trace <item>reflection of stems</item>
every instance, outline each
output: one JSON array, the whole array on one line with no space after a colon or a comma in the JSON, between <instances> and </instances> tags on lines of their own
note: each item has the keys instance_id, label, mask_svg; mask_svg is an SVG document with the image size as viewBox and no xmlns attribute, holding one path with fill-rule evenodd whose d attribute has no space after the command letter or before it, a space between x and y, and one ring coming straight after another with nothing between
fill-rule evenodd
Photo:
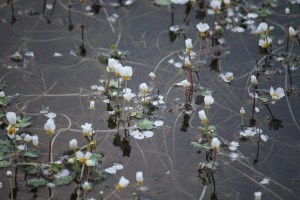
<instances>
[{"instance_id":1,"label":"reflection of stems","mask_svg":"<svg viewBox=\"0 0 300 200\"><path fill-rule=\"evenodd\" d=\"M250 119L254 120L254 114L256 101L256 97L255 99L256 95L257 85L255 85L253 92L253 99L252 114L252 118Z\"/></svg>"},{"instance_id":2,"label":"reflection of stems","mask_svg":"<svg viewBox=\"0 0 300 200\"><path fill-rule=\"evenodd\" d=\"M16 137L16 133L14 133L14 138L15 152L15 161L17 164L18 153L18 149Z\"/></svg>"},{"instance_id":3,"label":"reflection of stems","mask_svg":"<svg viewBox=\"0 0 300 200\"><path fill-rule=\"evenodd\" d=\"M184 22L182 26L182 27L186 25L188 22L193 9L195 3L192 3L191 7L185 21ZM188 6L188 5L187 4L187 6Z\"/></svg>"},{"instance_id":4,"label":"reflection of stems","mask_svg":"<svg viewBox=\"0 0 300 200\"><path fill-rule=\"evenodd\" d=\"M13 200L14 199L13 188L12 179L13 178L9 177L10 191L10 199Z\"/></svg>"},{"instance_id":5,"label":"reflection of stems","mask_svg":"<svg viewBox=\"0 0 300 200\"><path fill-rule=\"evenodd\" d=\"M46 3L47 0L43 0L43 6L42 11L43 17L45 15Z\"/></svg>"},{"instance_id":6,"label":"reflection of stems","mask_svg":"<svg viewBox=\"0 0 300 200\"><path fill-rule=\"evenodd\" d=\"M289 43L289 29L290 25L289 20L289 14L287 14L287 24L288 22L287 29L287 37L286 48L286 52L287 54Z\"/></svg>"},{"instance_id":7,"label":"reflection of stems","mask_svg":"<svg viewBox=\"0 0 300 200\"><path fill-rule=\"evenodd\" d=\"M126 100L123 98L123 103L122 116L122 120L124 118L125 108L126 104ZM125 93L127 93L127 80L125 80L125 87L124 85L125 89Z\"/></svg>"},{"instance_id":8,"label":"reflection of stems","mask_svg":"<svg viewBox=\"0 0 300 200\"><path fill-rule=\"evenodd\" d=\"M215 181L213 173L211 173L212 180L213 184L213 191L214 189L213 193L215 194L216 192L216 188Z\"/></svg>"},{"instance_id":9,"label":"reflection of stems","mask_svg":"<svg viewBox=\"0 0 300 200\"><path fill-rule=\"evenodd\" d=\"M13 1L15 0L11 0L11 13L12 11L11 18L11 24L13 24L17 21L16 20L14 13L14 2Z\"/></svg>"},{"instance_id":10,"label":"reflection of stems","mask_svg":"<svg viewBox=\"0 0 300 200\"><path fill-rule=\"evenodd\" d=\"M254 163L255 165L258 161L259 154L260 148L260 144L259 146L260 140L260 133L259 136L257 143L257 147L256 158L254 159Z\"/></svg>"},{"instance_id":11,"label":"reflection of stems","mask_svg":"<svg viewBox=\"0 0 300 200\"><path fill-rule=\"evenodd\" d=\"M109 95L109 87L111 75L111 72L107 72L108 74L107 78L108 76L107 80L105 93L108 97Z\"/></svg>"},{"instance_id":12,"label":"reflection of stems","mask_svg":"<svg viewBox=\"0 0 300 200\"><path fill-rule=\"evenodd\" d=\"M117 93L117 108L119 108L119 103L120 93L119 89L120 91L120 76L118 76L117 79L118 88Z\"/></svg>"},{"instance_id":13,"label":"reflection of stems","mask_svg":"<svg viewBox=\"0 0 300 200\"><path fill-rule=\"evenodd\" d=\"M138 200L141 200L141 190L142 189L138 190Z\"/></svg>"},{"instance_id":14,"label":"reflection of stems","mask_svg":"<svg viewBox=\"0 0 300 200\"><path fill-rule=\"evenodd\" d=\"M294 43L292 39L291 49L290 47L290 52L288 53L287 60L287 67L286 65L289 76L290 80L291 87L293 85L292 80L291 72L289 64L290 58L289 58L291 54L293 47L293 45Z\"/></svg>"},{"instance_id":15,"label":"reflection of stems","mask_svg":"<svg viewBox=\"0 0 300 200\"><path fill-rule=\"evenodd\" d=\"M211 171L213 171L215 164L217 156L217 151L215 148L213 151L213 161Z\"/></svg>"},{"instance_id":16,"label":"reflection of stems","mask_svg":"<svg viewBox=\"0 0 300 200\"><path fill-rule=\"evenodd\" d=\"M108 197L110 197L118 191L116 188L114 191L105 198L103 199L106 200L110 198Z\"/></svg>"},{"instance_id":17,"label":"reflection of stems","mask_svg":"<svg viewBox=\"0 0 300 200\"><path fill-rule=\"evenodd\" d=\"M190 51L188 51L188 55L190 64L189 69L189 76L190 84L189 98L188 100L190 104L192 102L193 94L193 84L192 69L191 56Z\"/></svg>"},{"instance_id":18,"label":"reflection of stems","mask_svg":"<svg viewBox=\"0 0 300 200\"><path fill-rule=\"evenodd\" d=\"M213 28L212 32L213 30L212 37L212 46L216 45L215 44L216 29L216 18L217 14L215 13L214 12L213 24Z\"/></svg>"}]
</instances>

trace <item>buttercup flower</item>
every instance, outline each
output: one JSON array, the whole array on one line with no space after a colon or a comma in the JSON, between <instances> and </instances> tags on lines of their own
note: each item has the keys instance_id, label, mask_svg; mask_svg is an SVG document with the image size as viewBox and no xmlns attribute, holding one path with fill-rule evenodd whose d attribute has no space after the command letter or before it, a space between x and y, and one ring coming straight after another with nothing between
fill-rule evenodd
<instances>
[{"instance_id":1,"label":"buttercup flower","mask_svg":"<svg viewBox=\"0 0 300 200\"><path fill-rule=\"evenodd\" d=\"M225 7L230 7L230 0L223 0L225 5L227 6Z\"/></svg>"},{"instance_id":2,"label":"buttercup flower","mask_svg":"<svg viewBox=\"0 0 300 200\"><path fill-rule=\"evenodd\" d=\"M155 76L154 72L151 72L149 75L152 80L155 80L156 78L156 74Z\"/></svg>"},{"instance_id":3,"label":"buttercup flower","mask_svg":"<svg viewBox=\"0 0 300 200\"><path fill-rule=\"evenodd\" d=\"M288 15L290 14L290 9L289 8L285 8L285 14Z\"/></svg>"},{"instance_id":4,"label":"buttercup flower","mask_svg":"<svg viewBox=\"0 0 300 200\"><path fill-rule=\"evenodd\" d=\"M86 152L86 154L85 154L81 151L77 151L76 153L76 157L78 161L80 161L83 165L87 165L87 163L91 157L92 155L92 153L90 152Z\"/></svg>"},{"instance_id":5,"label":"buttercup flower","mask_svg":"<svg viewBox=\"0 0 300 200\"><path fill-rule=\"evenodd\" d=\"M35 136L32 136L32 144L34 145L35 149L38 149L39 139L37 135L33 135Z\"/></svg>"},{"instance_id":6,"label":"buttercup flower","mask_svg":"<svg viewBox=\"0 0 300 200\"><path fill-rule=\"evenodd\" d=\"M136 96L135 94L130 92L131 93L127 93L123 94L123 97L126 102L129 102L132 98Z\"/></svg>"},{"instance_id":7,"label":"buttercup flower","mask_svg":"<svg viewBox=\"0 0 300 200\"><path fill-rule=\"evenodd\" d=\"M214 137L211 142L212 149L217 150L219 149L221 143L218 138Z\"/></svg>"},{"instance_id":8,"label":"buttercup flower","mask_svg":"<svg viewBox=\"0 0 300 200\"><path fill-rule=\"evenodd\" d=\"M181 86L185 88L189 87L191 84L186 78L185 80L182 80L181 82L174 84L177 86Z\"/></svg>"},{"instance_id":9,"label":"buttercup flower","mask_svg":"<svg viewBox=\"0 0 300 200\"><path fill-rule=\"evenodd\" d=\"M262 39L259 40L259 46L261 46L263 48L269 48L270 44L272 41L273 40L269 37Z\"/></svg>"},{"instance_id":10,"label":"buttercup flower","mask_svg":"<svg viewBox=\"0 0 300 200\"><path fill-rule=\"evenodd\" d=\"M264 22L260 23L256 30L256 32L257 34L261 34L267 32L268 28L268 24Z\"/></svg>"},{"instance_id":11,"label":"buttercup flower","mask_svg":"<svg viewBox=\"0 0 300 200\"><path fill-rule=\"evenodd\" d=\"M124 177L125 176L122 176L119 181L119 182L116 187L116 189L120 190L123 189L128 186L129 182L129 180Z\"/></svg>"},{"instance_id":12,"label":"buttercup flower","mask_svg":"<svg viewBox=\"0 0 300 200\"><path fill-rule=\"evenodd\" d=\"M11 177L12 176L12 172L11 171L7 171L6 174L7 177Z\"/></svg>"},{"instance_id":13,"label":"buttercup flower","mask_svg":"<svg viewBox=\"0 0 300 200\"><path fill-rule=\"evenodd\" d=\"M69 141L69 145L70 149L74 149L72 150L77 149L78 145L77 147L77 140L75 139L73 139Z\"/></svg>"},{"instance_id":14,"label":"buttercup flower","mask_svg":"<svg viewBox=\"0 0 300 200\"><path fill-rule=\"evenodd\" d=\"M122 76L124 80L130 80L132 76L133 72L132 71L132 67L130 66L123 66L125 67L121 67L119 73L120 71L120 76Z\"/></svg>"},{"instance_id":15,"label":"buttercup flower","mask_svg":"<svg viewBox=\"0 0 300 200\"><path fill-rule=\"evenodd\" d=\"M231 72L226 72L225 74L221 74L218 76L224 80L224 82L230 83L228 82L231 82L234 78L233 73Z\"/></svg>"},{"instance_id":16,"label":"buttercup flower","mask_svg":"<svg viewBox=\"0 0 300 200\"><path fill-rule=\"evenodd\" d=\"M185 42L186 47L186 51L189 55L191 53L192 49L192 39L186 39Z\"/></svg>"},{"instance_id":17,"label":"buttercup flower","mask_svg":"<svg viewBox=\"0 0 300 200\"><path fill-rule=\"evenodd\" d=\"M147 84L145 83L141 83L143 84L140 84L139 88L142 94L147 94L149 90L149 88Z\"/></svg>"},{"instance_id":18,"label":"buttercup flower","mask_svg":"<svg viewBox=\"0 0 300 200\"><path fill-rule=\"evenodd\" d=\"M258 83L257 79L255 75L252 75L251 78L251 82L253 85L257 85Z\"/></svg>"},{"instance_id":19,"label":"buttercup flower","mask_svg":"<svg viewBox=\"0 0 300 200\"><path fill-rule=\"evenodd\" d=\"M182 4L182 5L187 3L189 0L171 0L172 3L177 4Z\"/></svg>"},{"instance_id":20,"label":"buttercup flower","mask_svg":"<svg viewBox=\"0 0 300 200\"><path fill-rule=\"evenodd\" d=\"M296 34L296 32L294 28L293 27L289 27L289 35L290 37L294 37Z\"/></svg>"},{"instance_id":21,"label":"buttercup flower","mask_svg":"<svg viewBox=\"0 0 300 200\"><path fill-rule=\"evenodd\" d=\"M108 58L108 65L106 69L108 73L114 72L114 71L117 65L118 67L118 65L121 66L121 65L118 60L116 60L113 58Z\"/></svg>"},{"instance_id":22,"label":"buttercup flower","mask_svg":"<svg viewBox=\"0 0 300 200\"><path fill-rule=\"evenodd\" d=\"M241 115L244 115L245 114L245 110L244 107L241 107L240 112Z\"/></svg>"},{"instance_id":23,"label":"buttercup flower","mask_svg":"<svg viewBox=\"0 0 300 200\"><path fill-rule=\"evenodd\" d=\"M83 130L84 137L85 136L92 136L92 124L90 123L86 123L83 125L81 125L81 127Z\"/></svg>"},{"instance_id":24,"label":"buttercup flower","mask_svg":"<svg viewBox=\"0 0 300 200\"><path fill-rule=\"evenodd\" d=\"M270 90L270 94L272 98L272 100L276 101L285 96L284 89L280 87L277 88L275 92L273 87L271 87Z\"/></svg>"},{"instance_id":25,"label":"buttercup flower","mask_svg":"<svg viewBox=\"0 0 300 200\"><path fill-rule=\"evenodd\" d=\"M5 93L2 91L0 91L0 98L4 98L5 97Z\"/></svg>"},{"instance_id":26,"label":"buttercup flower","mask_svg":"<svg viewBox=\"0 0 300 200\"><path fill-rule=\"evenodd\" d=\"M256 200L261 200L262 193L260 192L256 192L254 193L255 199Z\"/></svg>"},{"instance_id":27,"label":"buttercup flower","mask_svg":"<svg viewBox=\"0 0 300 200\"><path fill-rule=\"evenodd\" d=\"M46 133L50 136L53 135L56 127L53 119L51 118L49 118L46 123L45 122L44 129L48 132Z\"/></svg>"},{"instance_id":28,"label":"buttercup flower","mask_svg":"<svg viewBox=\"0 0 300 200\"><path fill-rule=\"evenodd\" d=\"M85 192L89 192L87 191L91 190L91 186L90 186L89 182L85 181L82 185L82 188Z\"/></svg>"},{"instance_id":29,"label":"buttercup flower","mask_svg":"<svg viewBox=\"0 0 300 200\"><path fill-rule=\"evenodd\" d=\"M210 95L204 97L205 107L210 107L210 104L211 106L214 102L214 98Z\"/></svg>"},{"instance_id":30,"label":"buttercup flower","mask_svg":"<svg viewBox=\"0 0 300 200\"><path fill-rule=\"evenodd\" d=\"M136 173L136 179L138 187L141 187L143 183L143 173L144 172L140 171Z\"/></svg>"},{"instance_id":31,"label":"buttercup flower","mask_svg":"<svg viewBox=\"0 0 300 200\"><path fill-rule=\"evenodd\" d=\"M220 1L216 0L212 0L210 4L210 6L212 9L214 14L218 13L220 10L221 9L221 5Z\"/></svg>"},{"instance_id":32,"label":"buttercup flower","mask_svg":"<svg viewBox=\"0 0 300 200\"><path fill-rule=\"evenodd\" d=\"M202 110L198 112L200 120L202 121L200 122L205 124L208 123L208 119L207 118L204 110Z\"/></svg>"},{"instance_id":33,"label":"buttercup flower","mask_svg":"<svg viewBox=\"0 0 300 200\"><path fill-rule=\"evenodd\" d=\"M16 113L14 112L7 112L6 115L6 117L10 125L15 125L16 123Z\"/></svg>"},{"instance_id":34,"label":"buttercup flower","mask_svg":"<svg viewBox=\"0 0 300 200\"><path fill-rule=\"evenodd\" d=\"M249 128L245 130L240 132L239 135L242 137L246 138L246 139L254 136L255 134L256 136L257 130L254 128Z\"/></svg>"},{"instance_id":35,"label":"buttercup flower","mask_svg":"<svg viewBox=\"0 0 300 200\"><path fill-rule=\"evenodd\" d=\"M95 110L95 101L90 101L90 104L89 109L91 110Z\"/></svg>"},{"instance_id":36,"label":"buttercup flower","mask_svg":"<svg viewBox=\"0 0 300 200\"><path fill-rule=\"evenodd\" d=\"M205 37L205 32L209 29L209 25L206 23L201 23L201 22L196 25L196 26L199 32L199 36L201 37Z\"/></svg>"},{"instance_id":37,"label":"buttercup flower","mask_svg":"<svg viewBox=\"0 0 300 200\"><path fill-rule=\"evenodd\" d=\"M232 141L229 146L229 148L231 151L235 151L239 145L239 143L235 141Z\"/></svg>"}]
</instances>

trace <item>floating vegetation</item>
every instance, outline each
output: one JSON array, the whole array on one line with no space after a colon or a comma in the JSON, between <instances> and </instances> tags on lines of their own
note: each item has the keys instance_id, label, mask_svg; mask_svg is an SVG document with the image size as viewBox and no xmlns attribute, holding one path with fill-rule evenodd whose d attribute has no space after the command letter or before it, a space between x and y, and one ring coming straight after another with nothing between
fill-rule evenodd
<instances>
[{"instance_id":1,"label":"floating vegetation","mask_svg":"<svg viewBox=\"0 0 300 200\"><path fill-rule=\"evenodd\" d=\"M300 58L299 2L291 0L284 2L269 0L256 3L244 1L216 0L178 0L128 1L86 0L18 1L10 0L0 5L1 26L3 34L0 85L0 166L1 176L0 189L4 199L99 199L103 200L114 199L232 199L299 199L299 158L295 155L299 154L298 141L300 131L299 120L299 75Z\"/></svg>"}]
</instances>

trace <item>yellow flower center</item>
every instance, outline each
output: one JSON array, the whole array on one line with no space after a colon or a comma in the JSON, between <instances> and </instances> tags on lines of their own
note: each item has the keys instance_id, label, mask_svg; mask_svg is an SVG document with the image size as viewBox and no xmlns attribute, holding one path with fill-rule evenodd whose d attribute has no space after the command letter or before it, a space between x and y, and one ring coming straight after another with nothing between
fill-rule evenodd
<instances>
[{"instance_id":1,"label":"yellow flower center","mask_svg":"<svg viewBox=\"0 0 300 200\"><path fill-rule=\"evenodd\" d=\"M202 118L201 123L206 124L208 123L208 119L206 118L207 119L203 119Z\"/></svg>"},{"instance_id":2,"label":"yellow flower center","mask_svg":"<svg viewBox=\"0 0 300 200\"><path fill-rule=\"evenodd\" d=\"M123 189L123 186L120 184L119 183L116 187L117 190L119 190Z\"/></svg>"},{"instance_id":3,"label":"yellow flower center","mask_svg":"<svg viewBox=\"0 0 300 200\"><path fill-rule=\"evenodd\" d=\"M80 157L80 162L85 165L86 165L86 163L88 159L86 157L82 157L81 159Z\"/></svg>"},{"instance_id":4,"label":"yellow flower center","mask_svg":"<svg viewBox=\"0 0 300 200\"><path fill-rule=\"evenodd\" d=\"M50 130L47 131L48 136L52 136L54 132Z\"/></svg>"},{"instance_id":5,"label":"yellow flower center","mask_svg":"<svg viewBox=\"0 0 300 200\"><path fill-rule=\"evenodd\" d=\"M275 94L272 94L272 99L274 100L278 100L279 99L279 95L277 93L273 93Z\"/></svg>"},{"instance_id":6,"label":"yellow flower center","mask_svg":"<svg viewBox=\"0 0 300 200\"><path fill-rule=\"evenodd\" d=\"M201 32L199 33L200 37L205 37L205 32Z\"/></svg>"},{"instance_id":7,"label":"yellow flower center","mask_svg":"<svg viewBox=\"0 0 300 200\"><path fill-rule=\"evenodd\" d=\"M15 125L11 126L8 130L9 135L13 135L15 132L15 126L13 126Z\"/></svg>"},{"instance_id":8,"label":"yellow flower center","mask_svg":"<svg viewBox=\"0 0 300 200\"><path fill-rule=\"evenodd\" d=\"M268 42L265 41L263 44L263 48L268 48L269 46Z\"/></svg>"},{"instance_id":9,"label":"yellow flower center","mask_svg":"<svg viewBox=\"0 0 300 200\"><path fill-rule=\"evenodd\" d=\"M129 76L124 76L123 79L126 80L130 80L132 78Z\"/></svg>"}]
</instances>

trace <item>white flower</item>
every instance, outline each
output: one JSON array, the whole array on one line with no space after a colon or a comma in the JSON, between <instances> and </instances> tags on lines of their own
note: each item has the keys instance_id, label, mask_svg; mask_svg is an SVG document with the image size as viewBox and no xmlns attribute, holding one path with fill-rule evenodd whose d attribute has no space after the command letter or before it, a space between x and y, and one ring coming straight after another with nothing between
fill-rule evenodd
<instances>
[{"instance_id":1,"label":"white flower","mask_svg":"<svg viewBox=\"0 0 300 200\"><path fill-rule=\"evenodd\" d=\"M210 107L210 104L211 106L214 102L214 98L210 95L204 97L205 107Z\"/></svg>"},{"instance_id":2,"label":"white flower","mask_svg":"<svg viewBox=\"0 0 300 200\"><path fill-rule=\"evenodd\" d=\"M12 172L11 171L7 171L6 174L7 177L11 177L12 176Z\"/></svg>"},{"instance_id":3,"label":"white flower","mask_svg":"<svg viewBox=\"0 0 300 200\"><path fill-rule=\"evenodd\" d=\"M82 189L86 192L90 190L91 188L90 184L88 183L90 182L85 181L82 185Z\"/></svg>"},{"instance_id":4,"label":"white flower","mask_svg":"<svg viewBox=\"0 0 300 200\"><path fill-rule=\"evenodd\" d=\"M260 111L258 107L255 107L255 112L257 113L261 112Z\"/></svg>"},{"instance_id":5,"label":"white flower","mask_svg":"<svg viewBox=\"0 0 300 200\"><path fill-rule=\"evenodd\" d=\"M185 42L186 49L187 53L190 53L192 50L192 39L186 39Z\"/></svg>"},{"instance_id":6,"label":"white flower","mask_svg":"<svg viewBox=\"0 0 300 200\"><path fill-rule=\"evenodd\" d=\"M223 0L225 5L228 7L230 6L230 0Z\"/></svg>"},{"instance_id":7,"label":"white flower","mask_svg":"<svg viewBox=\"0 0 300 200\"><path fill-rule=\"evenodd\" d=\"M213 10L214 14L218 13L221 8L221 2L217 0L212 0L210 4L210 6Z\"/></svg>"},{"instance_id":8,"label":"white flower","mask_svg":"<svg viewBox=\"0 0 300 200\"><path fill-rule=\"evenodd\" d=\"M145 94L148 93L149 89L148 85L145 83L141 83L143 84L140 84L139 88L141 92L141 93Z\"/></svg>"},{"instance_id":9,"label":"white flower","mask_svg":"<svg viewBox=\"0 0 300 200\"><path fill-rule=\"evenodd\" d=\"M251 19L252 18L253 19L258 17L258 14L256 13L248 13L247 16L247 18Z\"/></svg>"},{"instance_id":10,"label":"white flower","mask_svg":"<svg viewBox=\"0 0 300 200\"><path fill-rule=\"evenodd\" d=\"M162 120L158 120L154 122L154 126L156 127L160 127L164 125L164 122Z\"/></svg>"},{"instance_id":11,"label":"white flower","mask_svg":"<svg viewBox=\"0 0 300 200\"><path fill-rule=\"evenodd\" d=\"M254 136L255 134L256 136L257 130L254 128L249 128L245 130L240 132L239 135L245 138L249 138Z\"/></svg>"},{"instance_id":12,"label":"white flower","mask_svg":"<svg viewBox=\"0 0 300 200\"><path fill-rule=\"evenodd\" d=\"M177 32L179 30L180 26L178 25L173 25L175 26L171 26L169 29L169 31L173 32ZM171 63L170 62L170 64L171 64Z\"/></svg>"},{"instance_id":13,"label":"white flower","mask_svg":"<svg viewBox=\"0 0 300 200\"><path fill-rule=\"evenodd\" d=\"M113 167L108 167L110 168L106 168L105 171L106 172L110 174L116 174L117 170Z\"/></svg>"},{"instance_id":14,"label":"white flower","mask_svg":"<svg viewBox=\"0 0 300 200\"><path fill-rule=\"evenodd\" d=\"M15 125L16 123L16 113L14 112L7 112L6 115L6 117L10 125Z\"/></svg>"},{"instance_id":15,"label":"white flower","mask_svg":"<svg viewBox=\"0 0 300 200\"><path fill-rule=\"evenodd\" d=\"M87 165L87 161L91 158L92 154L91 152L86 152L86 154L85 154L81 151L77 151L76 153L76 157L78 161L80 161L83 165Z\"/></svg>"},{"instance_id":16,"label":"white flower","mask_svg":"<svg viewBox=\"0 0 300 200\"><path fill-rule=\"evenodd\" d=\"M108 73L110 73L114 71L116 66L119 66L117 65L121 66L121 65L118 60L116 60L113 58L108 58L108 64L107 69L106 69Z\"/></svg>"},{"instance_id":17,"label":"white flower","mask_svg":"<svg viewBox=\"0 0 300 200\"><path fill-rule=\"evenodd\" d=\"M54 178L58 179L56 178L61 178L69 175L69 170L65 169L62 169L61 171L54 175Z\"/></svg>"},{"instance_id":18,"label":"white flower","mask_svg":"<svg viewBox=\"0 0 300 200\"><path fill-rule=\"evenodd\" d=\"M2 91L0 91L0 98L4 98L5 97L5 93Z\"/></svg>"},{"instance_id":19,"label":"white flower","mask_svg":"<svg viewBox=\"0 0 300 200\"><path fill-rule=\"evenodd\" d=\"M234 152L230 153L229 155L232 161L233 160L237 160L239 156L239 154L237 153L232 153Z\"/></svg>"},{"instance_id":20,"label":"white flower","mask_svg":"<svg viewBox=\"0 0 300 200\"><path fill-rule=\"evenodd\" d=\"M227 72L224 74L220 74L219 77L223 79L223 81L228 83L232 81L234 78L233 73L231 72Z\"/></svg>"},{"instance_id":21,"label":"white flower","mask_svg":"<svg viewBox=\"0 0 300 200\"><path fill-rule=\"evenodd\" d=\"M28 134L26 134L24 138L24 142L28 143L29 142L32 140L32 136Z\"/></svg>"},{"instance_id":22,"label":"white flower","mask_svg":"<svg viewBox=\"0 0 300 200\"><path fill-rule=\"evenodd\" d=\"M136 96L134 93L127 93L123 94L123 97L126 102L129 102L132 98Z\"/></svg>"},{"instance_id":23,"label":"white flower","mask_svg":"<svg viewBox=\"0 0 300 200\"><path fill-rule=\"evenodd\" d=\"M89 109L91 110L95 110L95 101L90 101Z\"/></svg>"},{"instance_id":24,"label":"white flower","mask_svg":"<svg viewBox=\"0 0 300 200\"><path fill-rule=\"evenodd\" d=\"M199 116L200 119L202 123L207 123L208 121L208 119L207 118L204 110L202 110L198 112Z\"/></svg>"},{"instance_id":25,"label":"white flower","mask_svg":"<svg viewBox=\"0 0 300 200\"><path fill-rule=\"evenodd\" d=\"M184 65L185 67L189 67L193 65L192 64L189 58L190 57L186 57L184 60Z\"/></svg>"},{"instance_id":26,"label":"white flower","mask_svg":"<svg viewBox=\"0 0 300 200\"><path fill-rule=\"evenodd\" d=\"M268 178L263 178L260 182L260 184L265 185L265 184L269 184L270 183L270 179Z\"/></svg>"},{"instance_id":27,"label":"white flower","mask_svg":"<svg viewBox=\"0 0 300 200\"><path fill-rule=\"evenodd\" d=\"M288 15L290 14L290 9L289 8L285 8L285 14Z\"/></svg>"},{"instance_id":28,"label":"white flower","mask_svg":"<svg viewBox=\"0 0 300 200\"><path fill-rule=\"evenodd\" d=\"M239 33L244 32L244 28L240 27L241 26L237 26L231 29L233 32L238 32Z\"/></svg>"},{"instance_id":29,"label":"white flower","mask_svg":"<svg viewBox=\"0 0 300 200\"><path fill-rule=\"evenodd\" d=\"M263 48L268 48L269 47L271 42L272 42L272 39L269 37L262 39L259 40L259 46L261 46Z\"/></svg>"},{"instance_id":30,"label":"white flower","mask_svg":"<svg viewBox=\"0 0 300 200\"><path fill-rule=\"evenodd\" d=\"M53 119L51 118L49 118L46 123L45 122L44 129L48 132L46 133L50 136L53 135L56 127Z\"/></svg>"},{"instance_id":31,"label":"white flower","mask_svg":"<svg viewBox=\"0 0 300 200\"><path fill-rule=\"evenodd\" d=\"M150 78L153 80L157 79L156 78L156 76L154 72L150 72L152 73L149 73Z\"/></svg>"},{"instance_id":32,"label":"white flower","mask_svg":"<svg viewBox=\"0 0 300 200\"><path fill-rule=\"evenodd\" d=\"M268 24L264 22L260 23L256 30L257 35L258 34L261 34L267 31L268 29Z\"/></svg>"},{"instance_id":33,"label":"white flower","mask_svg":"<svg viewBox=\"0 0 300 200\"><path fill-rule=\"evenodd\" d=\"M128 186L129 182L129 180L124 177L125 176L122 176L119 181L119 182L116 187L116 189L120 190L123 189Z\"/></svg>"},{"instance_id":34,"label":"white flower","mask_svg":"<svg viewBox=\"0 0 300 200\"><path fill-rule=\"evenodd\" d=\"M285 96L284 89L280 87L277 88L275 92L273 87L271 87L270 90L270 94L272 98L272 100L276 101Z\"/></svg>"},{"instance_id":35,"label":"white flower","mask_svg":"<svg viewBox=\"0 0 300 200\"><path fill-rule=\"evenodd\" d=\"M186 78L185 80L182 80L181 82L174 84L177 86L181 86L185 88L189 87L191 84Z\"/></svg>"},{"instance_id":36,"label":"white flower","mask_svg":"<svg viewBox=\"0 0 300 200\"><path fill-rule=\"evenodd\" d=\"M77 147L77 140L75 139L73 139L69 141L69 145L70 149L77 149L78 145Z\"/></svg>"},{"instance_id":37,"label":"white flower","mask_svg":"<svg viewBox=\"0 0 300 200\"><path fill-rule=\"evenodd\" d=\"M121 67L119 70L120 76L122 76L124 80L130 80L132 76L133 72L132 71L132 67L130 66L123 66L125 67Z\"/></svg>"},{"instance_id":38,"label":"white flower","mask_svg":"<svg viewBox=\"0 0 300 200\"><path fill-rule=\"evenodd\" d=\"M182 4L182 5L187 3L189 0L171 0L172 3L177 4Z\"/></svg>"},{"instance_id":39,"label":"white flower","mask_svg":"<svg viewBox=\"0 0 300 200\"><path fill-rule=\"evenodd\" d=\"M251 78L251 82L253 85L257 85L258 83L257 79L255 75L252 75Z\"/></svg>"},{"instance_id":40,"label":"white flower","mask_svg":"<svg viewBox=\"0 0 300 200\"><path fill-rule=\"evenodd\" d=\"M254 193L255 199L256 200L261 200L262 193L260 192L256 192Z\"/></svg>"},{"instance_id":41,"label":"white flower","mask_svg":"<svg viewBox=\"0 0 300 200\"><path fill-rule=\"evenodd\" d=\"M141 187L143 183L143 173L144 172L140 171L136 173L136 179L138 187Z\"/></svg>"},{"instance_id":42,"label":"white flower","mask_svg":"<svg viewBox=\"0 0 300 200\"><path fill-rule=\"evenodd\" d=\"M90 123L86 123L83 125L81 125L81 127L83 130L84 137L85 136L92 136L92 124Z\"/></svg>"},{"instance_id":43,"label":"white flower","mask_svg":"<svg viewBox=\"0 0 300 200\"><path fill-rule=\"evenodd\" d=\"M50 119L50 118L54 119L56 116L56 114L52 112L46 114L43 116L45 116Z\"/></svg>"},{"instance_id":44,"label":"white flower","mask_svg":"<svg viewBox=\"0 0 300 200\"><path fill-rule=\"evenodd\" d=\"M96 164L94 160L87 160L86 162L86 166L91 167L95 166Z\"/></svg>"},{"instance_id":45,"label":"white flower","mask_svg":"<svg viewBox=\"0 0 300 200\"><path fill-rule=\"evenodd\" d=\"M154 133L153 131L145 131L141 134L143 134L145 138L149 138L153 137Z\"/></svg>"},{"instance_id":46,"label":"white flower","mask_svg":"<svg viewBox=\"0 0 300 200\"><path fill-rule=\"evenodd\" d=\"M245 110L244 107L241 107L240 111L240 115L244 115L245 114Z\"/></svg>"},{"instance_id":47,"label":"white flower","mask_svg":"<svg viewBox=\"0 0 300 200\"><path fill-rule=\"evenodd\" d=\"M119 163L114 163L112 167L116 169L117 170L121 170L125 167L121 164Z\"/></svg>"},{"instance_id":48,"label":"white flower","mask_svg":"<svg viewBox=\"0 0 300 200\"><path fill-rule=\"evenodd\" d=\"M201 22L196 25L196 26L199 32L200 37L205 37L205 32L209 29L209 25L206 23L201 23Z\"/></svg>"},{"instance_id":49,"label":"white flower","mask_svg":"<svg viewBox=\"0 0 300 200\"><path fill-rule=\"evenodd\" d=\"M55 184L50 182L48 184L47 182L47 187L50 188L54 188L55 186Z\"/></svg>"},{"instance_id":50,"label":"white flower","mask_svg":"<svg viewBox=\"0 0 300 200\"><path fill-rule=\"evenodd\" d=\"M211 142L211 145L214 150L217 150L220 146L221 143L218 138L214 137Z\"/></svg>"},{"instance_id":51,"label":"white flower","mask_svg":"<svg viewBox=\"0 0 300 200\"><path fill-rule=\"evenodd\" d=\"M17 146L18 150L22 151L25 150L25 145L21 145Z\"/></svg>"},{"instance_id":52,"label":"white flower","mask_svg":"<svg viewBox=\"0 0 300 200\"><path fill-rule=\"evenodd\" d=\"M32 136L32 143L35 147L36 148L37 148L39 143L39 139L37 135L33 135L35 136Z\"/></svg>"},{"instance_id":53,"label":"white flower","mask_svg":"<svg viewBox=\"0 0 300 200\"><path fill-rule=\"evenodd\" d=\"M289 31L288 29L289 33L289 36L292 37L296 35L296 32L294 28L293 27L289 27Z\"/></svg>"},{"instance_id":54,"label":"white flower","mask_svg":"<svg viewBox=\"0 0 300 200\"><path fill-rule=\"evenodd\" d=\"M239 145L239 143L235 141L232 141L230 144L229 148L231 151L235 151Z\"/></svg>"},{"instance_id":55,"label":"white flower","mask_svg":"<svg viewBox=\"0 0 300 200\"><path fill-rule=\"evenodd\" d=\"M269 137L267 135L263 134L260 135L261 140L263 140L264 142L268 142L267 141Z\"/></svg>"}]
</instances>

